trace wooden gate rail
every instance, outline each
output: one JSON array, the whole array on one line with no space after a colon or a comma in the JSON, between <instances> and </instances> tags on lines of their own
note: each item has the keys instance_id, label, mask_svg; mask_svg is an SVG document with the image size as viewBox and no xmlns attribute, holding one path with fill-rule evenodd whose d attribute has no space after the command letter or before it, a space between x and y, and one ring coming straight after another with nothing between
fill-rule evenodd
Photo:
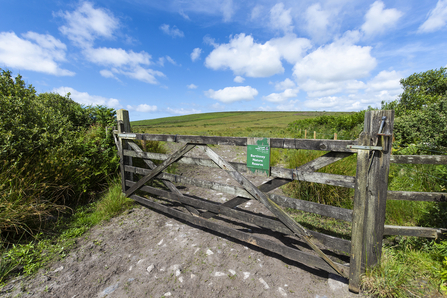
<instances>
[{"instance_id":1,"label":"wooden gate rail","mask_svg":"<svg viewBox=\"0 0 447 298\"><path fill-rule=\"evenodd\" d=\"M147 134L137 133L131 133L119 133L118 137L128 140L133 140L159 141L208 145L220 145L247 146L247 137L231 137L209 136L172 135ZM357 140L328 140L320 139L322 140L279 138L270 138L270 148L296 149L329 151L346 152L357 153L357 150L347 148L350 145L357 145Z\"/></svg>"},{"instance_id":2,"label":"wooden gate rail","mask_svg":"<svg viewBox=\"0 0 447 298\"><path fill-rule=\"evenodd\" d=\"M297 169L287 169L276 167L271 167L271 177L273 177L317 183L350 188L354 188L355 178L351 176L314 172L312 172L323 167L336 162L347 156L352 155L352 153L341 153L332 151L325 155L312 161L310 165L306 164L296 168ZM176 162L183 164L197 165L207 167L220 168L210 159L197 158L189 157L183 157ZM124 156L135 157L146 159L165 160L169 158L169 155L165 154L156 154L145 152L137 152L129 150L124 150ZM246 173L250 171L245 164L241 163L230 162L231 165L240 172ZM317 161L321 163L317 165L314 165ZM344 157L339 157L340 155Z\"/></svg>"}]
</instances>

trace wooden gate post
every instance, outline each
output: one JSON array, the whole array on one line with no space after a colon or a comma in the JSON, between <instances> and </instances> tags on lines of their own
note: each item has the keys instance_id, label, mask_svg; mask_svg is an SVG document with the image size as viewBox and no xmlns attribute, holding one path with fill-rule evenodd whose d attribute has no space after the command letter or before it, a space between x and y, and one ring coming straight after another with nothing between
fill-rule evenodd
<instances>
[{"instance_id":1,"label":"wooden gate post","mask_svg":"<svg viewBox=\"0 0 447 298\"><path fill-rule=\"evenodd\" d=\"M365 112L364 131L371 135L371 145L383 147L382 151L374 151L370 161L368 172L364 228L364 244L363 259L367 267L374 266L380 262L384 229L389 170L392 145L392 139L394 120L394 110L373 110ZM380 135L379 131L383 120L384 122L383 128Z\"/></svg>"},{"instance_id":2,"label":"wooden gate post","mask_svg":"<svg viewBox=\"0 0 447 298\"><path fill-rule=\"evenodd\" d=\"M355 188L353 212L351 240L350 263L349 290L356 293L359 293L360 287L360 276L364 268L364 258L362 257L364 241L364 229L365 209L367 193L367 184L369 161L369 150L358 150L357 159L357 164ZM369 133L362 132L359 137L358 145L363 146L370 146L371 138Z\"/></svg>"},{"instance_id":3,"label":"wooden gate post","mask_svg":"<svg viewBox=\"0 0 447 298\"><path fill-rule=\"evenodd\" d=\"M127 141L120 139L120 153L119 151L120 159L121 181L122 186L122 190L123 194L127 189L126 184L126 179L133 180L133 176L132 173L125 173L125 165L132 165L132 158L128 156L124 156L124 149L129 149L128 146ZM131 129L129 115L129 111L122 109L117 110L118 133L130 133Z\"/></svg>"}]
</instances>

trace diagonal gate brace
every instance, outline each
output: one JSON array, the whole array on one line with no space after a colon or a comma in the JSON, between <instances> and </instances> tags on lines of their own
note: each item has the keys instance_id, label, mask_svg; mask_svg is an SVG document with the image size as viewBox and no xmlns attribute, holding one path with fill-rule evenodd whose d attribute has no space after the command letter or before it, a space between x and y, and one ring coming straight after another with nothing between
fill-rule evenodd
<instances>
[{"instance_id":1,"label":"diagonal gate brace","mask_svg":"<svg viewBox=\"0 0 447 298\"><path fill-rule=\"evenodd\" d=\"M161 180L166 187L172 192L178 195L183 196L183 195L176 187L172 182L165 180ZM136 152L139 153L143 153L143 150L140 149L138 145L131 141L128 141L128 145ZM184 205L185 208L193 215L198 215L201 213L193 207L188 205ZM156 164L152 162L153 161L146 159L142 159L151 170L155 169L157 167Z\"/></svg>"},{"instance_id":2,"label":"diagonal gate brace","mask_svg":"<svg viewBox=\"0 0 447 298\"><path fill-rule=\"evenodd\" d=\"M125 196L129 197L136 191L146 183L157 176L157 175L165 169L170 165L175 162L179 159L185 154L191 150L197 145L194 144L187 144L177 151L166 160L157 167L151 171L151 173L142 178L135 184L125 192Z\"/></svg>"},{"instance_id":3,"label":"diagonal gate brace","mask_svg":"<svg viewBox=\"0 0 447 298\"><path fill-rule=\"evenodd\" d=\"M208 146L202 146L202 148L207 155L221 168L225 170L255 198L264 205L286 226L296 235L301 238L325 261L337 272L342 276L346 278L349 278L345 272L331 260L311 241L310 236L306 230L286 213L274 202L269 198L246 178L234 169L232 165L223 159Z\"/></svg>"}]
</instances>

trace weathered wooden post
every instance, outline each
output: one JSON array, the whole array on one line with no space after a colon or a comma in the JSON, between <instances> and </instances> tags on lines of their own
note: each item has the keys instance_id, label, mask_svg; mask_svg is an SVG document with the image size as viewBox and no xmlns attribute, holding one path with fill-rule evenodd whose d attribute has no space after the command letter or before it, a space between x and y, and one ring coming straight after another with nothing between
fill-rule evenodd
<instances>
[{"instance_id":1,"label":"weathered wooden post","mask_svg":"<svg viewBox=\"0 0 447 298\"><path fill-rule=\"evenodd\" d=\"M314 131L314 139L316 139L316 131Z\"/></svg>"},{"instance_id":2,"label":"weathered wooden post","mask_svg":"<svg viewBox=\"0 0 447 298\"><path fill-rule=\"evenodd\" d=\"M125 183L126 179L133 180L133 174L125 172L125 165L132 165L132 158L128 156L124 156L124 150L129 148L126 140L120 139L120 165L121 175L122 191L125 192L127 188ZM129 111L122 109L117 110L118 133L130 133L131 129L129 115Z\"/></svg>"},{"instance_id":3,"label":"weathered wooden post","mask_svg":"<svg viewBox=\"0 0 447 298\"><path fill-rule=\"evenodd\" d=\"M364 131L371 134L371 145L383 147L382 151L375 151L370 162L368 171L367 196L365 213L364 230L365 240L364 245L363 258L367 267L374 266L380 262L384 229L388 183L388 179L390 164L390 159L392 148L392 139L394 120L394 110L373 110L365 113L364 127ZM381 125L383 130L379 131L381 127Z\"/></svg>"},{"instance_id":4,"label":"weathered wooden post","mask_svg":"<svg viewBox=\"0 0 447 298\"><path fill-rule=\"evenodd\" d=\"M384 229L389 168L390 164L390 157L392 145L392 138L394 119L394 111L376 111L366 111L364 123L364 132L360 134L358 145L366 150L359 149L357 157L357 169L355 189L352 227L350 268L349 289L354 292L358 293L360 286L360 274L363 273L366 267L374 266L380 262ZM367 150L372 146L382 147L382 150Z\"/></svg>"},{"instance_id":5,"label":"weathered wooden post","mask_svg":"<svg viewBox=\"0 0 447 298\"><path fill-rule=\"evenodd\" d=\"M337 140L337 133L334 133L334 140Z\"/></svg>"},{"instance_id":6,"label":"weathered wooden post","mask_svg":"<svg viewBox=\"0 0 447 298\"><path fill-rule=\"evenodd\" d=\"M369 150L358 150L357 159L357 166L355 186L354 202L352 223L351 242L350 265L349 290L353 292L358 293L360 289L360 274L363 273L362 264L364 270L364 264L362 256L363 251L364 227L365 210L367 191L367 181L369 161ZM358 145L363 146L370 146L371 139L369 133L362 132L359 137Z\"/></svg>"}]
</instances>

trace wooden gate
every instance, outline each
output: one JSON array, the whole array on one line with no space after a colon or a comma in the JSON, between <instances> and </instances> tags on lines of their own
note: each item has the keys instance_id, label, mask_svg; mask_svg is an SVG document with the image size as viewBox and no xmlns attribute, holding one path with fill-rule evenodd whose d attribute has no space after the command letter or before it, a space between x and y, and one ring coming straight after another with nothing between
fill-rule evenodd
<instances>
[{"instance_id":1,"label":"wooden gate","mask_svg":"<svg viewBox=\"0 0 447 298\"><path fill-rule=\"evenodd\" d=\"M333 273L349 279L349 289L355 292L359 292L360 276L366 265L374 265L380 258L384 228L384 222L393 120L393 111L369 111L365 117L365 130L357 140L318 140L270 138L270 148L318 150L328 152L320 157L295 169L289 169L274 167L270 169L270 180L259 186L255 186L245 175L250 172L245 163L230 163L216 153L209 145L247 146L251 138L174 135L163 135L131 133L128 112L124 110L118 110L119 127L115 134L120 160L123 193L141 204L191 223L268 250L295 261ZM320 204L268 193L273 190L294 180L305 181L355 189L353 210ZM352 241L343 239L306 229L283 211L282 207L296 209L342 220L352 222ZM239 187L216 182L169 174L166 170L173 162L206 167L218 167L239 183ZM243 222L286 235L296 237L308 245L315 253L303 252L297 247L290 246L218 223L211 218L229 218L239 222ZM182 193L173 183L178 183L206 188L234 195L233 199L220 204L205 198L199 198ZM357 177L322 173L315 171L349 156L357 152ZM144 152L131 140L175 142L183 145L171 155ZM236 207L250 200L258 200L272 213L274 217L253 213ZM349 266L334 261L323 252L324 249L344 252L350 255L350 262ZM184 156L195 147L199 147L208 158ZM161 200L184 206L182 210L159 202L148 196L143 198L144 193ZM146 168L132 166L132 158L139 158L144 161ZM148 184L153 180L161 181L167 189L158 188ZM152 160L163 161L157 165Z\"/></svg>"}]
</instances>

